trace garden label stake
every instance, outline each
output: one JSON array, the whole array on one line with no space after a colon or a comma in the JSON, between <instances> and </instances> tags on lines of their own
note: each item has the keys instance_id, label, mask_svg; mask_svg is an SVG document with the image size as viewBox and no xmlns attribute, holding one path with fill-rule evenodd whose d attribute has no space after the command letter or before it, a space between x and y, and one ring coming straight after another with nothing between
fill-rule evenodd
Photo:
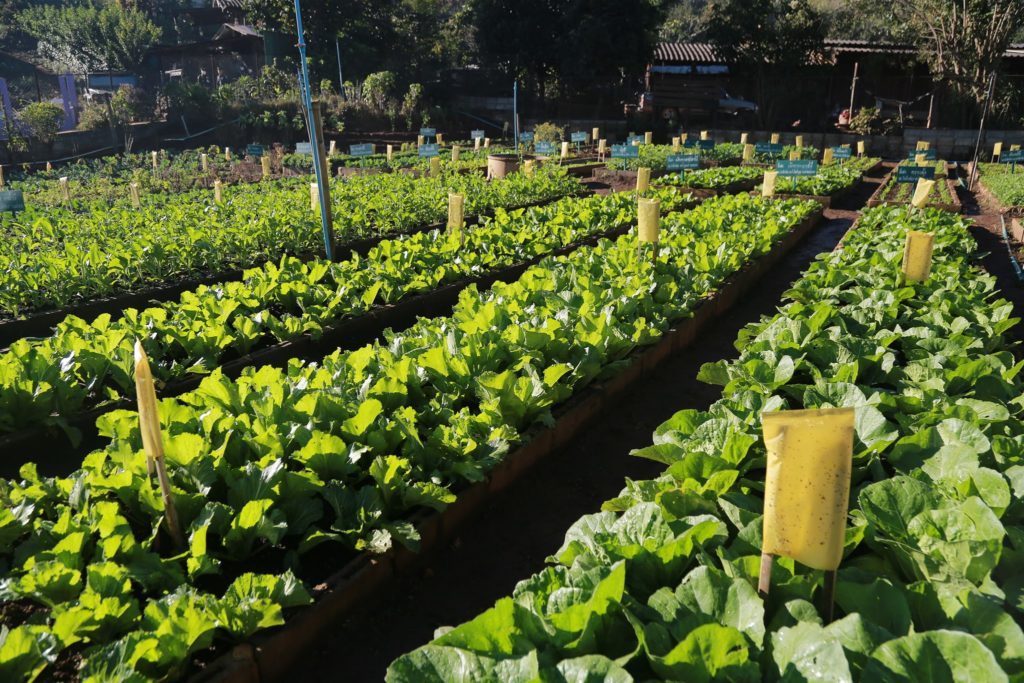
<instances>
[{"instance_id":1,"label":"garden label stake","mask_svg":"<svg viewBox=\"0 0 1024 683\"><path fill-rule=\"evenodd\" d=\"M224 150L224 155L225 161L229 162L232 161L232 153L230 147L225 147Z\"/></svg>"},{"instance_id":2,"label":"garden label stake","mask_svg":"<svg viewBox=\"0 0 1024 683\"><path fill-rule=\"evenodd\" d=\"M770 143L773 144L778 144L780 141L780 134L778 133L772 133L770 139Z\"/></svg>"},{"instance_id":3,"label":"garden label stake","mask_svg":"<svg viewBox=\"0 0 1024 683\"><path fill-rule=\"evenodd\" d=\"M744 133L741 133L739 142L744 145L748 144L749 136L750 135L746 132L742 132Z\"/></svg>"},{"instance_id":4,"label":"garden label stake","mask_svg":"<svg viewBox=\"0 0 1024 683\"><path fill-rule=\"evenodd\" d=\"M815 410L778 411L762 413L762 431L767 453L762 551L758 587L759 593L765 598L769 595L772 564L775 556L786 556L810 568L825 571L824 613L827 622L832 622L836 573L842 558L851 480L855 409L847 407Z\"/></svg>"},{"instance_id":5,"label":"garden label stake","mask_svg":"<svg viewBox=\"0 0 1024 683\"><path fill-rule=\"evenodd\" d=\"M59 184L62 196L65 203L69 203L71 198L70 193L68 182L68 177L59 177Z\"/></svg>"},{"instance_id":6,"label":"garden label stake","mask_svg":"<svg viewBox=\"0 0 1024 683\"><path fill-rule=\"evenodd\" d=\"M911 230L907 234L903 259L901 268L906 280L910 282L922 282L928 278L932 263L932 255L934 238L934 234Z\"/></svg>"},{"instance_id":7,"label":"garden label stake","mask_svg":"<svg viewBox=\"0 0 1024 683\"><path fill-rule=\"evenodd\" d=\"M214 200L216 204L221 204L223 199L222 190L222 183L219 179L214 181Z\"/></svg>"},{"instance_id":8,"label":"garden label stake","mask_svg":"<svg viewBox=\"0 0 1024 683\"><path fill-rule=\"evenodd\" d=\"M648 167L640 167L637 172L636 189L638 193L646 191L649 187L651 174L651 169Z\"/></svg>"},{"instance_id":9,"label":"garden label stake","mask_svg":"<svg viewBox=\"0 0 1024 683\"><path fill-rule=\"evenodd\" d=\"M764 175L762 186L762 198L769 198L774 196L777 177L777 171L767 171Z\"/></svg>"},{"instance_id":10,"label":"garden label stake","mask_svg":"<svg viewBox=\"0 0 1024 683\"><path fill-rule=\"evenodd\" d=\"M311 210L315 212L319 211L319 189L317 183L313 182L314 183L310 183L310 202Z\"/></svg>"},{"instance_id":11,"label":"garden label stake","mask_svg":"<svg viewBox=\"0 0 1024 683\"><path fill-rule=\"evenodd\" d=\"M644 144L651 145L653 140L653 136L652 132L648 131L644 133Z\"/></svg>"},{"instance_id":12,"label":"garden label stake","mask_svg":"<svg viewBox=\"0 0 1024 683\"><path fill-rule=\"evenodd\" d=\"M135 378L140 430L147 462L147 470L151 478L155 470L159 483L164 505L164 515L167 528L177 550L186 547L173 499L170 482L166 471L155 388L149 363L140 341L137 340L134 348Z\"/></svg>"},{"instance_id":13,"label":"garden label stake","mask_svg":"<svg viewBox=\"0 0 1024 683\"><path fill-rule=\"evenodd\" d=\"M745 143L743 151L742 160L746 162L750 162L753 161L755 150L754 145Z\"/></svg>"},{"instance_id":14,"label":"garden label stake","mask_svg":"<svg viewBox=\"0 0 1024 683\"><path fill-rule=\"evenodd\" d=\"M460 157L460 146L456 144L452 146L452 150L451 157L452 162L458 162Z\"/></svg>"},{"instance_id":15,"label":"garden label stake","mask_svg":"<svg viewBox=\"0 0 1024 683\"><path fill-rule=\"evenodd\" d=\"M140 197L139 185L136 181L129 184L130 197L133 208L140 208L141 204Z\"/></svg>"},{"instance_id":16,"label":"garden label stake","mask_svg":"<svg viewBox=\"0 0 1024 683\"><path fill-rule=\"evenodd\" d=\"M449 193L448 218L447 226L449 230L455 229L459 231L460 237L460 246L464 246L465 240L465 222L464 217L465 195L456 193Z\"/></svg>"},{"instance_id":17,"label":"garden label stake","mask_svg":"<svg viewBox=\"0 0 1024 683\"><path fill-rule=\"evenodd\" d=\"M638 203L638 243L637 256L640 257L642 247L644 243L653 243L655 250L653 258L657 259L657 246L659 239L660 207L660 200L639 198Z\"/></svg>"}]
</instances>

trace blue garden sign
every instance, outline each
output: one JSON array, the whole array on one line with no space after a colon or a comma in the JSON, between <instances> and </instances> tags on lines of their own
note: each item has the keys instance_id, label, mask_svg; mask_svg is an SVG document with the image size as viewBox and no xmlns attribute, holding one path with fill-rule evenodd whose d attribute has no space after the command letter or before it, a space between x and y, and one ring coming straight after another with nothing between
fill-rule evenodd
<instances>
[{"instance_id":1,"label":"blue garden sign","mask_svg":"<svg viewBox=\"0 0 1024 683\"><path fill-rule=\"evenodd\" d=\"M571 132L571 142L576 143L586 143L588 140L588 133L581 131Z\"/></svg>"},{"instance_id":2,"label":"blue garden sign","mask_svg":"<svg viewBox=\"0 0 1024 683\"><path fill-rule=\"evenodd\" d=\"M852 149L849 147L838 146L832 148L833 159L840 160L848 159L852 158Z\"/></svg>"},{"instance_id":3,"label":"blue garden sign","mask_svg":"<svg viewBox=\"0 0 1024 683\"><path fill-rule=\"evenodd\" d=\"M931 148L926 150L915 150L908 152L907 159L912 161L916 159L918 155L923 155L924 159L929 161L933 161L937 160L937 151Z\"/></svg>"},{"instance_id":4,"label":"blue garden sign","mask_svg":"<svg viewBox=\"0 0 1024 683\"><path fill-rule=\"evenodd\" d=\"M423 144L418 147L418 155L421 157L434 157L439 155L439 145L435 143L430 144Z\"/></svg>"},{"instance_id":5,"label":"blue garden sign","mask_svg":"<svg viewBox=\"0 0 1024 683\"><path fill-rule=\"evenodd\" d=\"M715 142L712 140L697 140L697 147L701 150L708 151L713 150L715 146Z\"/></svg>"},{"instance_id":6,"label":"blue garden sign","mask_svg":"<svg viewBox=\"0 0 1024 683\"><path fill-rule=\"evenodd\" d=\"M554 151L554 143L545 141L537 141L534 146L536 153L541 154L552 154Z\"/></svg>"},{"instance_id":7,"label":"blue garden sign","mask_svg":"<svg viewBox=\"0 0 1024 683\"><path fill-rule=\"evenodd\" d=\"M935 167L932 165L927 166L905 165L901 165L897 167L896 182L912 182L916 183L919 179L933 180L935 176Z\"/></svg>"},{"instance_id":8,"label":"blue garden sign","mask_svg":"<svg viewBox=\"0 0 1024 683\"><path fill-rule=\"evenodd\" d=\"M436 135L436 129L431 127L424 127L419 130L419 135L426 137L432 137Z\"/></svg>"},{"instance_id":9,"label":"blue garden sign","mask_svg":"<svg viewBox=\"0 0 1024 683\"><path fill-rule=\"evenodd\" d=\"M295 150L295 154L301 154L312 155L312 147L311 143L305 142L296 143Z\"/></svg>"},{"instance_id":10,"label":"blue garden sign","mask_svg":"<svg viewBox=\"0 0 1024 683\"><path fill-rule=\"evenodd\" d=\"M25 205L22 191L18 190L0 191L0 213L7 212L15 213L21 211L25 211Z\"/></svg>"},{"instance_id":11,"label":"blue garden sign","mask_svg":"<svg viewBox=\"0 0 1024 683\"><path fill-rule=\"evenodd\" d=\"M522 132L520 135L520 140L525 143L533 142L534 137L534 132Z\"/></svg>"},{"instance_id":12,"label":"blue garden sign","mask_svg":"<svg viewBox=\"0 0 1024 683\"><path fill-rule=\"evenodd\" d=\"M790 177L815 176L818 172L818 160L778 160L776 163L776 171L779 176Z\"/></svg>"},{"instance_id":13,"label":"blue garden sign","mask_svg":"<svg viewBox=\"0 0 1024 683\"><path fill-rule=\"evenodd\" d=\"M611 154L612 158L639 158L639 147L632 145L626 144L624 145L611 145Z\"/></svg>"},{"instance_id":14,"label":"blue garden sign","mask_svg":"<svg viewBox=\"0 0 1024 683\"><path fill-rule=\"evenodd\" d=\"M670 154L666 159L666 166L668 171L676 171L700 169L700 157L696 154Z\"/></svg>"},{"instance_id":15,"label":"blue garden sign","mask_svg":"<svg viewBox=\"0 0 1024 683\"><path fill-rule=\"evenodd\" d=\"M759 154L776 155L782 154L783 150L783 145L778 143L765 143L761 142L755 144L755 152Z\"/></svg>"},{"instance_id":16,"label":"blue garden sign","mask_svg":"<svg viewBox=\"0 0 1024 683\"><path fill-rule=\"evenodd\" d=\"M265 154L265 150L263 145L253 144L249 144L246 148L246 154L250 156L257 157L261 157Z\"/></svg>"},{"instance_id":17,"label":"blue garden sign","mask_svg":"<svg viewBox=\"0 0 1024 683\"><path fill-rule=\"evenodd\" d=\"M478 139L483 139L485 136L485 130L471 130L471 139L475 140Z\"/></svg>"},{"instance_id":18,"label":"blue garden sign","mask_svg":"<svg viewBox=\"0 0 1024 683\"><path fill-rule=\"evenodd\" d=\"M349 152L351 156L356 157L371 156L374 152L374 145L369 143L364 144L354 144L349 146Z\"/></svg>"}]
</instances>

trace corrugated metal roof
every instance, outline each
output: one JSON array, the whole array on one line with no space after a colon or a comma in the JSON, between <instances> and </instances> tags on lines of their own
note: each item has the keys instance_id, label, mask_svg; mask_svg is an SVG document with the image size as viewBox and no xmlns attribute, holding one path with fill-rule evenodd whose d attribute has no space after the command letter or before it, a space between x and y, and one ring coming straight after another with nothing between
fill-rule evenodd
<instances>
[{"instance_id":1,"label":"corrugated metal roof","mask_svg":"<svg viewBox=\"0 0 1024 683\"><path fill-rule=\"evenodd\" d=\"M912 46L894 43L878 41L835 39L827 39L823 42L827 50L838 53L844 52L888 54L911 54L916 53L916 49Z\"/></svg>"},{"instance_id":2,"label":"corrugated metal roof","mask_svg":"<svg viewBox=\"0 0 1024 683\"><path fill-rule=\"evenodd\" d=\"M690 42L686 43L660 43L656 48L654 57L655 61L665 61L695 63L724 63L718 57L713 46L709 43L701 43Z\"/></svg>"}]
</instances>

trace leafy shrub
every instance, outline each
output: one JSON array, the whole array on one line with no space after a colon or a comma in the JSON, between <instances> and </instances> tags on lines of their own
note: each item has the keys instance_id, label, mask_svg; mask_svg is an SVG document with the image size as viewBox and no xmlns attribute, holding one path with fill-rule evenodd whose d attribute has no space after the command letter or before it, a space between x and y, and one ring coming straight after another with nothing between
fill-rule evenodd
<instances>
[{"instance_id":1,"label":"leafy shrub","mask_svg":"<svg viewBox=\"0 0 1024 683\"><path fill-rule=\"evenodd\" d=\"M62 107L49 102L35 102L27 105L18 112L19 119L31 130L31 137L45 144L51 144L60 128L64 113Z\"/></svg>"},{"instance_id":2,"label":"leafy shrub","mask_svg":"<svg viewBox=\"0 0 1024 683\"><path fill-rule=\"evenodd\" d=\"M563 129L555 124L550 122L545 122L537 125L534 129L534 137L535 141L553 142L559 142L563 139L564 133Z\"/></svg>"}]
</instances>

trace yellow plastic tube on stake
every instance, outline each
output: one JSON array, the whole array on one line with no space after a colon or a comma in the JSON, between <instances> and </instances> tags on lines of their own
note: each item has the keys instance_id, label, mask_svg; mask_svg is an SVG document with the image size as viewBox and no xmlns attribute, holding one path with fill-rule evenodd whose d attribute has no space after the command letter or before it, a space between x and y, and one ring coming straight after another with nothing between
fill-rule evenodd
<instances>
[{"instance_id":1,"label":"yellow plastic tube on stake","mask_svg":"<svg viewBox=\"0 0 1024 683\"><path fill-rule=\"evenodd\" d=\"M677 136L672 138L672 152L677 154L680 150L681 146L681 142L680 137Z\"/></svg>"},{"instance_id":2,"label":"yellow plastic tube on stake","mask_svg":"<svg viewBox=\"0 0 1024 683\"><path fill-rule=\"evenodd\" d=\"M458 162L460 158L460 145L453 145L452 147L451 160L454 162Z\"/></svg>"},{"instance_id":3,"label":"yellow plastic tube on stake","mask_svg":"<svg viewBox=\"0 0 1024 683\"><path fill-rule=\"evenodd\" d=\"M231 162L232 158L232 153L230 147L225 147L224 150L224 155L225 161Z\"/></svg>"},{"instance_id":4,"label":"yellow plastic tube on stake","mask_svg":"<svg viewBox=\"0 0 1024 683\"><path fill-rule=\"evenodd\" d=\"M796 147L801 148L804 146L804 139L802 135L797 135L795 138L795 143Z\"/></svg>"},{"instance_id":5,"label":"yellow plastic tube on stake","mask_svg":"<svg viewBox=\"0 0 1024 683\"><path fill-rule=\"evenodd\" d=\"M651 173L651 169L648 167L642 167L637 170L636 192L644 192L649 188Z\"/></svg>"},{"instance_id":6,"label":"yellow plastic tube on stake","mask_svg":"<svg viewBox=\"0 0 1024 683\"><path fill-rule=\"evenodd\" d=\"M920 178L917 182L911 201L911 205L917 208L923 208L927 202L929 196L937 181Z\"/></svg>"},{"instance_id":7,"label":"yellow plastic tube on stake","mask_svg":"<svg viewBox=\"0 0 1024 683\"><path fill-rule=\"evenodd\" d=\"M523 172L528 178L534 174L536 161L532 159L524 160L523 167Z\"/></svg>"},{"instance_id":8,"label":"yellow plastic tube on stake","mask_svg":"<svg viewBox=\"0 0 1024 683\"><path fill-rule=\"evenodd\" d=\"M214 180L214 200L216 204L221 204L223 200L222 181L218 180Z\"/></svg>"},{"instance_id":9,"label":"yellow plastic tube on stake","mask_svg":"<svg viewBox=\"0 0 1024 683\"><path fill-rule=\"evenodd\" d=\"M742 160L748 162L753 161L754 157L755 150L755 146L746 142L744 145Z\"/></svg>"},{"instance_id":10,"label":"yellow plastic tube on stake","mask_svg":"<svg viewBox=\"0 0 1024 683\"><path fill-rule=\"evenodd\" d=\"M460 241L464 243L464 226L465 224L464 217L465 195L456 193L449 193L448 220L447 226L449 230L460 230Z\"/></svg>"},{"instance_id":11,"label":"yellow plastic tube on stake","mask_svg":"<svg viewBox=\"0 0 1024 683\"><path fill-rule=\"evenodd\" d=\"M443 134L441 133L436 133L436 143L439 145L443 145Z\"/></svg>"},{"instance_id":12,"label":"yellow plastic tube on stake","mask_svg":"<svg viewBox=\"0 0 1024 683\"><path fill-rule=\"evenodd\" d=\"M429 173L431 177L440 177L441 171L440 158L435 156L430 158L429 167Z\"/></svg>"},{"instance_id":13,"label":"yellow plastic tube on stake","mask_svg":"<svg viewBox=\"0 0 1024 683\"><path fill-rule=\"evenodd\" d=\"M606 139L599 139L598 146L598 153L603 156L607 150L607 143Z\"/></svg>"},{"instance_id":14,"label":"yellow plastic tube on stake","mask_svg":"<svg viewBox=\"0 0 1024 683\"><path fill-rule=\"evenodd\" d=\"M317 212L319 209L319 195L318 184L314 182L310 184L310 204L312 212Z\"/></svg>"},{"instance_id":15,"label":"yellow plastic tube on stake","mask_svg":"<svg viewBox=\"0 0 1024 683\"><path fill-rule=\"evenodd\" d=\"M179 522L168 476L166 470L155 387L148 359L140 342L136 341L134 349L135 378L140 430L147 463L147 470L151 477L154 471L157 475L164 506L164 517L168 533L178 549L185 548L184 537Z\"/></svg>"},{"instance_id":16,"label":"yellow plastic tube on stake","mask_svg":"<svg viewBox=\"0 0 1024 683\"><path fill-rule=\"evenodd\" d=\"M59 177L59 184L61 191L62 197L65 202L69 202L71 198L70 195L70 191L67 177Z\"/></svg>"},{"instance_id":17,"label":"yellow plastic tube on stake","mask_svg":"<svg viewBox=\"0 0 1024 683\"><path fill-rule=\"evenodd\" d=\"M1002 149L1003 143L1001 142L994 143L992 155L994 159L1000 157Z\"/></svg>"},{"instance_id":18,"label":"yellow plastic tube on stake","mask_svg":"<svg viewBox=\"0 0 1024 683\"><path fill-rule=\"evenodd\" d=\"M774 196L777 177L777 171L767 171L764 175L762 186L762 198L769 198Z\"/></svg>"},{"instance_id":19,"label":"yellow plastic tube on stake","mask_svg":"<svg viewBox=\"0 0 1024 683\"><path fill-rule=\"evenodd\" d=\"M484 138L484 142L483 144L484 148L489 148L491 140L487 137Z\"/></svg>"},{"instance_id":20,"label":"yellow plastic tube on stake","mask_svg":"<svg viewBox=\"0 0 1024 683\"><path fill-rule=\"evenodd\" d=\"M908 282L922 282L927 279L930 274L934 238L934 234L908 230L902 266L902 270Z\"/></svg>"},{"instance_id":21,"label":"yellow plastic tube on stake","mask_svg":"<svg viewBox=\"0 0 1024 683\"><path fill-rule=\"evenodd\" d=\"M684 146L688 140L688 133L682 133L681 138L681 142Z\"/></svg>"},{"instance_id":22,"label":"yellow plastic tube on stake","mask_svg":"<svg viewBox=\"0 0 1024 683\"><path fill-rule=\"evenodd\" d=\"M417 147L421 146L425 143L425 139L423 135L418 135L417 138Z\"/></svg>"},{"instance_id":23,"label":"yellow plastic tube on stake","mask_svg":"<svg viewBox=\"0 0 1024 683\"><path fill-rule=\"evenodd\" d=\"M262 175L265 180L271 176L271 164L269 156L261 156L261 163Z\"/></svg>"},{"instance_id":24,"label":"yellow plastic tube on stake","mask_svg":"<svg viewBox=\"0 0 1024 683\"><path fill-rule=\"evenodd\" d=\"M1009 147L1010 151L1017 151L1021 149L1021 145L1019 144L1014 144ZM0 169L0 186L2 186L2 169Z\"/></svg>"},{"instance_id":25,"label":"yellow plastic tube on stake","mask_svg":"<svg viewBox=\"0 0 1024 683\"><path fill-rule=\"evenodd\" d=\"M831 147L827 147L823 152L823 156L822 163L826 165L833 162L833 150Z\"/></svg>"},{"instance_id":26,"label":"yellow plastic tube on stake","mask_svg":"<svg viewBox=\"0 0 1024 683\"><path fill-rule=\"evenodd\" d=\"M865 141L859 140L857 143L857 155L861 157L865 155Z\"/></svg>"},{"instance_id":27,"label":"yellow plastic tube on stake","mask_svg":"<svg viewBox=\"0 0 1024 683\"><path fill-rule=\"evenodd\" d=\"M386 157L388 162L391 162L393 158L393 145L387 145L386 148Z\"/></svg>"},{"instance_id":28,"label":"yellow plastic tube on stake","mask_svg":"<svg viewBox=\"0 0 1024 683\"><path fill-rule=\"evenodd\" d=\"M924 166L928 165L926 154L915 154L915 162L917 166Z\"/></svg>"},{"instance_id":29,"label":"yellow plastic tube on stake","mask_svg":"<svg viewBox=\"0 0 1024 683\"><path fill-rule=\"evenodd\" d=\"M157 151L151 151L151 157L152 165L154 172L158 171L159 160Z\"/></svg>"},{"instance_id":30,"label":"yellow plastic tube on stake","mask_svg":"<svg viewBox=\"0 0 1024 683\"><path fill-rule=\"evenodd\" d=\"M789 557L813 569L835 572L842 558L850 490L855 412L853 408L766 412L762 414L762 430L767 453L762 555Z\"/></svg>"},{"instance_id":31,"label":"yellow plastic tube on stake","mask_svg":"<svg viewBox=\"0 0 1024 683\"><path fill-rule=\"evenodd\" d=\"M598 127L594 127L592 130L591 136L591 140L595 141L599 139L600 135L599 136L600 130Z\"/></svg>"},{"instance_id":32,"label":"yellow plastic tube on stake","mask_svg":"<svg viewBox=\"0 0 1024 683\"><path fill-rule=\"evenodd\" d=\"M208 154L206 153L201 153L201 168L204 173L208 173L209 169Z\"/></svg>"},{"instance_id":33,"label":"yellow plastic tube on stake","mask_svg":"<svg viewBox=\"0 0 1024 683\"><path fill-rule=\"evenodd\" d=\"M561 144L561 150L560 157L563 161L569 157L569 149L570 143L567 141L563 141Z\"/></svg>"},{"instance_id":34,"label":"yellow plastic tube on stake","mask_svg":"<svg viewBox=\"0 0 1024 683\"><path fill-rule=\"evenodd\" d=\"M918 141L916 148L919 151L925 151L929 149L930 143L926 141Z\"/></svg>"},{"instance_id":35,"label":"yellow plastic tube on stake","mask_svg":"<svg viewBox=\"0 0 1024 683\"><path fill-rule=\"evenodd\" d=\"M749 136L748 132L744 132L740 134L740 139L739 143L744 145L748 144Z\"/></svg>"},{"instance_id":36,"label":"yellow plastic tube on stake","mask_svg":"<svg viewBox=\"0 0 1024 683\"><path fill-rule=\"evenodd\" d=\"M336 151L336 141L334 140L330 140L329 143L328 155L334 155Z\"/></svg>"},{"instance_id":37,"label":"yellow plastic tube on stake","mask_svg":"<svg viewBox=\"0 0 1024 683\"><path fill-rule=\"evenodd\" d=\"M778 144L780 141L780 134L778 133L772 133L770 139L770 143L773 144Z\"/></svg>"},{"instance_id":38,"label":"yellow plastic tube on stake","mask_svg":"<svg viewBox=\"0 0 1024 683\"><path fill-rule=\"evenodd\" d=\"M653 139L653 135L652 132L648 131L644 133L644 144L652 144Z\"/></svg>"},{"instance_id":39,"label":"yellow plastic tube on stake","mask_svg":"<svg viewBox=\"0 0 1024 683\"><path fill-rule=\"evenodd\" d=\"M799 160L801 157L801 153L799 149L795 150L791 150L789 154L789 160Z\"/></svg>"},{"instance_id":40,"label":"yellow plastic tube on stake","mask_svg":"<svg viewBox=\"0 0 1024 683\"><path fill-rule=\"evenodd\" d=\"M479 150L480 148L482 138L474 138L474 150Z\"/></svg>"},{"instance_id":41,"label":"yellow plastic tube on stake","mask_svg":"<svg viewBox=\"0 0 1024 683\"><path fill-rule=\"evenodd\" d=\"M133 208L140 208L141 206L140 194L139 185L136 181L129 184L130 197Z\"/></svg>"},{"instance_id":42,"label":"yellow plastic tube on stake","mask_svg":"<svg viewBox=\"0 0 1024 683\"><path fill-rule=\"evenodd\" d=\"M642 198L638 200L638 234L640 243L647 242L657 244L659 240L660 206L660 202L655 199L646 199Z\"/></svg>"},{"instance_id":43,"label":"yellow plastic tube on stake","mask_svg":"<svg viewBox=\"0 0 1024 683\"><path fill-rule=\"evenodd\" d=\"M709 131L703 129L700 133L700 139L702 140L706 140L710 139L709 136Z\"/></svg>"}]
</instances>

